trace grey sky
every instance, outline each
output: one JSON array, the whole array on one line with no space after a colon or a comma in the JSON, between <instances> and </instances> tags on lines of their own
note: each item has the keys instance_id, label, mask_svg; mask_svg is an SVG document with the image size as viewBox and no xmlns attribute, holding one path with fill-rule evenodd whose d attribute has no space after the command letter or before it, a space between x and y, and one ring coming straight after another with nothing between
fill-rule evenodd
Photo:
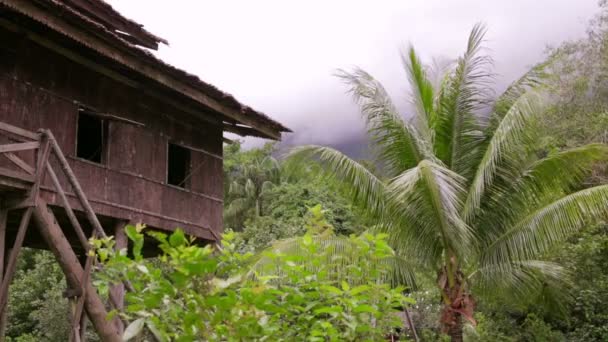
<instances>
[{"instance_id":1,"label":"grey sky","mask_svg":"<svg viewBox=\"0 0 608 342\"><path fill-rule=\"evenodd\" d=\"M295 135L288 140L292 143L314 143L327 144L348 140L360 134L362 122L344 87L332 74L336 68L361 67L374 75L386 85L397 104L407 102L407 87L398 52L409 43L413 43L422 58L428 61L433 57L455 57L463 51L469 31L480 20L488 25L487 46L491 51L499 77L497 83L500 88L519 76L531 65L541 60L546 47L583 36L588 21L597 11L597 0L394 0L359 1L315 0L299 1L273 0L175 1L149 0L145 1L107 0L121 13L141 23L152 32L168 40L171 46L161 48L157 55L170 63L188 71L232 94L247 105L264 112L296 131Z\"/></svg>"}]
</instances>

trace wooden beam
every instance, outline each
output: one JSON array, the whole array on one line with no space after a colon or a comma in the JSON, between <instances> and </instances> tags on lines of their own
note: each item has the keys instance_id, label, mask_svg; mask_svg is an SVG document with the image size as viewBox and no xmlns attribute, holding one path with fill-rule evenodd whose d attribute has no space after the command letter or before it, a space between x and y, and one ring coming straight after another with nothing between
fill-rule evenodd
<instances>
[{"instance_id":1,"label":"wooden beam","mask_svg":"<svg viewBox=\"0 0 608 342\"><path fill-rule=\"evenodd\" d=\"M90 247L87 251L87 256L83 276L81 279L81 293L76 302L71 323L70 342L80 341L81 331L82 327L81 325L86 295L87 290L90 285L90 277L91 269L96 258L95 255L90 255L89 253ZM95 237L95 234L92 236Z\"/></svg>"},{"instance_id":2,"label":"wooden beam","mask_svg":"<svg viewBox=\"0 0 608 342\"><path fill-rule=\"evenodd\" d=\"M5 255L6 237L7 224L8 212L5 208L1 208L0 211L0 283L4 273L4 264L5 260L4 259Z\"/></svg>"},{"instance_id":3,"label":"wooden beam","mask_svg":"<svg viewBox=\"0 0 608 342\"><path fill-rule=\"evenodd\" d=\"M6 239L7 220L8 216L8 210L0 207L0 284L4 277L4 270ZM4 342L5 340L6 327L7 317L7 310L2 310L0 313L0 342Z\"/></svg>"},{"instance_id":4,"label":"wooden beam","mask_svg":"<svg viewBox=\"0 0 608 342\"><path fill-rule=\"evenodd\" d=\"M10 144L0 145L0 153L14 152L30 150L39 148L41 144L37 141L33 141L35 142L30 142L20 143Z\"/></svg>"},{"instance_id":5,"label":"wooden beam","mask_svg":"<svg viewBox=\"0 0 608 342\"><path fill-rule=\"evenodd\" d=\"M58 178L53 169L47 160L47 171L50 177L56 192L59 196L62 203L65 211L71 224L76 233L84 250L88 250L89 243L79 222L70 204L66 194L63 188L60 183Z\"/></svg>"},{"instance_id":6,"label":"wooden beam","mask_svg":"<svg viewBox=\"0 0 608 342\"><path fill-rule=\"evenodd\" d=\"M5 154L1 154L4 156L14 164L19 167L26 172L32 176L35 172L34 168L21 159L14 154L12 153L3 153Z\"/></svg>"},{"instance_id":7,"label":"wooden beam","mask_svg":"<svg viewBox=\"0 0 608 342\"><path fill-rule=\"evenodd\" d=\"M224 124L223 126L223 130L229 132L234 133L241 136L250 136L264 138L273 138L272 136L270 137L260 133L259 131L255 129L250 127L240 126L228 124Z\"/></svg>"},{"instance_id":8,"label":"wooden beam","mask_svg":"<svg viewBox=\"0 0 608 342\"><path fill-rule=\"evenodd\" d=\"M144 127L147 126L143 123L122 117L114 114L104 113L78 102L77 103L80 108L78 112L83 112L89 115L95 116L103 119L120 122L140 127Z\"/></svg>"},{"instance_id":9,"label":"wooden beam","mask_svg":"<svg viewBox=\"0 0 608 342\"><path fill-rule=\"evenodd\" d=\"M23 172L20 172L5 168L1 167L0 168L0 177L6 177L16 179L25 182L29 183L33 183L34 182L34 178L33 176Z\"/></svg>"},{"instance_id":10,"label":"wooden beam","mask_svg":"<svg viewBox=\"0 0 608 342\"><path fill-rule=\"evenodd\" d=\"M35 202L38 197L39 190L44 178L47 169L46 167L49 157L51 148L48 136L42 136L41 139L42 148L38 149L36 156L36 168L34 176L34 183L31 189L29 194L29 198Z\"/></svg>"},{"instance_id":11,"label":"wooden beam","mask_svg":"<svg viewBox=\"0 0 608 342\"><path fill-rule=\"evenodd\" d=\"M125 230L126 223L128 222L120 220L116 222L114 229L115 249L117 252L123 249L127 250L128 246L128 241ZM114 285L110 288L111 297L113 298L115 309L119 311L123 311L124 307L125 287L123 283L119 283ZM125 326L120 319L116 319L115 324L120 333L124 333Z\"/></svg>"},{"instance_id":12,"label":"wooden beam","mask_svg":"<svg viewBox=\"0 0 608 342\"><path fill-rule=\"evenodd\" d=\"M37 140L39 139L39 135L33 132L2 122L0 122L0 131L2 131L6 132L33 140Z\"/></svg>"},{"instance_id":13,"label":"wooden beam","mask_svg":"<svg viewBox=\"0 0 608 342\"><path fill-rule=\"evenodd\" d=\"M58 225L53 214L50 209L44 201L39 200L37 205L33 211L33 218L42 236L59 263L65 275L67 284L72 288L80 288L84 275L84 271L78 259L69 242L66 238L62 230ZM115 327L111 322L107 320L107 312L104 304L94 288L89 281L85 296L85 309L102 341L107 342L119 342L122 340Z\"/></svg>"},{"instance_id":14,"label":"wooden beam","mask_svg":"<svg viewBox=\"0 0 608 342\"><path fill-rule=\"evenodd\" d=\"M9 189L10 191L15 190L28 190L31 186L30 182L25 182L13 179L6 178L4 177L0 174L0 189Z\"/></svg>"},{"instance_id":15,"label":"wooden beam","mask_svg":"<svg viewBox=\"0 0 608 342\"><path fill-rule=\"evenodd\" d=\"M9 197L4 199L3 203L2 203L4 207L8 210L17 210L35 206L35 201L28 197L11 196Z\"/></svg>"},{"instance_id":16,"label":"wooden beam","mask_svg":"<svg viewBox=\"0 0 608 342\"><path fill-rule=\"evenodd\" d=\"M10 254L0 288L0 312L5 310L8 299L8 289L16 268L16 264L17 258L21 250L33 210L30 206L24 213L21 219L16 238Z\"/></svg>"},{"instance_id":17,"label":"wooden beam","mask_svg":"<svg viewBox=\"0 0 608 342\"><path fill-rule=\"evenodd\" d=\"M84 315L81 315L80 328L80 342L86 342L86 334L87 322L87 318L86 314L82 314Z\"/></svg>"}]
</instances>

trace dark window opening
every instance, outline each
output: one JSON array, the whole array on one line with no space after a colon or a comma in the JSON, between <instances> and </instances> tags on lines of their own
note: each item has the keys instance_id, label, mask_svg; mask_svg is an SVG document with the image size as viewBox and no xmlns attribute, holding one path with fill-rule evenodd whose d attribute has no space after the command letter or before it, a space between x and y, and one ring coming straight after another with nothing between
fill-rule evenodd
<instances>
[{"instance_id":1,"label":"dark window opening","mask_svg":"<svg viewBox=\"0 0 608 342\"><path fill-rule=\"evenodd\" d=\"M108 125L107 121L93 115L88 114L84 111L80 111L78 118L77 143L77 149L76 153L77 157L100 164L106 161L104 155L106 150L108 131Z\"/></svg>"},{"instance_id":2,"label":"dark window opening","mask_svg":"<svg viewBox=\"0 0 608 342\"><path fill-rule=\"evenodd\" d=\"M168 184L184 188L188 187L187 186L190 170L190 162L191 154L189 149L176 144L168 143L168 158L167 181Z\"/></svg>"}]
</instances>

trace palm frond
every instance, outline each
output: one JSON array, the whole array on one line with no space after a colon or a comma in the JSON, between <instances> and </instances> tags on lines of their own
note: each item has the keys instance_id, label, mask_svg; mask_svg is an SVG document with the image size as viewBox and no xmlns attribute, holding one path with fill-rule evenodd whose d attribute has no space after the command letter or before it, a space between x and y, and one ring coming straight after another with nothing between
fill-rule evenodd
<instances>
[{"instance_id":1,"label":"palm frond","mask_svg":"<svg viewBox=\"0 0 608 342\"><path fill-rule=\"evenodd\" d=\"M245 183L244 189L245 191L245 196L249 198L257 198L257 196L258 190L256 185L252 179L250 178L248 178Z\"/></svg>"},{"instance_id":2,"label":"palm frond","mask_svg":"<svg viewBox=\"0 0 608 342\"><path fill-rule=\"evenodd\" d=\"M267 180L273 183L279 183L281 180L281 167L277 159L270 157L265 157L260 163L260 168L263 170Z\"/></svg>"},{"instance_id":3,"label":"palm frond","mask_svg":"<svg viewBox=\"0 0 608 342\"><path fill-rule=\"evenodd\" d=\"M382 216L385 206L385 187L384 183L365 167L342 153L332 148L312 145L308 145L295 148L290 151L286 157L286 162L288 168L295 168L304 166L308 164L312 161L316 161L321 167L321 173L325 176L330 177L337 181L346 191L350 196L354 203L361 206L373 215Z\"/></svg>"},{"instance_id":4,"label":"palm frond","mask_svg":"<svg viewBox=\"0 0 608 342\"><path fill-rule=\"evenodd\" d=\"M491 75L488 70L492 60L487 56L480 54L481 46L486 30L483 25L477 23L471 32L468 42L467 51L458 61L455 71L448 78L441 90L441 95L439 96L438 123L434 126L435 132L434 150L438 158L454 171L466 177L473 169L478 152L478 146L484 139L480 123L475 113L488 103L489 96L488 92Z\"/></svg>"},{"instance_id":5,"label":"palm frond","mask_svg":"<svg viewBox=\"0 0 608 342\"><path fill-rule=\"evenodd\" d=\"M248 210L253 206L253 204L250 199L246 198L237 198L232 201L226 208L223 215L225 221L230 224L237 219L237 217L241 215ZM237 229L241 227L232 227Z\"/></svg>"},{"instance_id":6,"label":"palm frond","mask_svg":"<svg viewBox=\"0 0 608 342\"><path fill-rule=\"evenodd\" d=\"M260 197L263 197L268 195L276 186L273 182L269 181L264 181L266 182L262 183L260 194Z\"/></svg>"},{"instance_id":7,"label":"palm frond","mask_svg":"<svg viewBox=\"0 0 608 342\"><path fill-rule=\"evenodd\" d=\"M547 252L557 243L563 241L574 232L590 224L596 223L608 215L608 184L579 191L564 197L529 214L513 225L484 249L481 256L481 264L503 264L508 261L517 261L534 259Z\"/></svg>"},{"instance_id":8,"label":"palm frond","mask_svg":"<svg viewBox=\"0 0 608 342\"><path fill-rule=\"evenodd\" d=\"M473 237L472 230L460 217L460 211L462 207L461 199L464 193L464 179L460 176L448 169L429 161L422 161L417 167L409 170L394 179L390 184L388 188L393 215L400 215L405 218L404 221L409 221L415 232L410 232L410 237L415 239L419 249L434 256L436 262L444 250L459 256L468 249L469 244ZM398 236L400 232L393 232ZM393 227L397 229L402 227Z\"/></svg>"},{"instance_id":9,"label":"palm frond","mask_svg":"<svg viewBox=\"0 0 608 342\"><path fill-rule=\"evenodd\" d=\"M591 173L593 165L599 161L604 160L608 157L608 146L601 144L592 144L552 154L540 160L535 161L523 170L518 170L517 174L504 180L498 185L494 184L488 192L492 194L483 202L481 213L476 219L478 230L478 234L483 236L481 240L492 240L503 232L502 228L507 227L520 217L541 206L550 203L567 194L582 187L585 180Z\"/></svg>"},{"instance_id":10,"label":"palm frond","mask_svg":"<svg viewBox=\"0 0 608 342\"><path fill-rule=\"evenodd\" d=\"M388 94L382 85L370 75L361 69L356 69L351 73L341 70L336 75L348 84L356 102L360 105L362 114L366 120L368 133L373 143L386 167L389 174L394 176L405 170L415 166L423 159L434 158L430 150L430 144L414 126L404 121L399 115Z\"/></svg>"},{"instance_id":11,"label":"palm frond","mask_svg":"<svg viewBox=\"0 0 608 342\"><path fill-rule=\"evenodd\" d=\"M539 94L535 92L528 92L517 100L509 110L495 131L489 143L477 168L475 175L472 180L464 208L463 216L468 223L476 214L480 207L482 196L484 195L486 188L490 187L500 171L501 163L507 162L513 159L518 159L524 142L526 142L529 135L535 133L533 130L534 126L530 124L536 116L542 113L541 99Z\"/></svg>"},{"instance_id":12,"label":"palm frond","mask_svg":"<svg viewBox=\"0 0 608 342\"><path fill-rule=\"evenodd\" d=\"M245 192L245 188L242 185L235 181L234 181L230 183L229 190L228 194L231 196L243 196Z\"/></svg>"},{"instance_id":13,"label":"palm frond","mask_svg":"<svg viewBox=\"0 0 608 342\"><path fill-rule=\"evenodd\" d=\"M407 73L410 85L412 89L412 94L411 98L416 110L417 115L415 117L418 121L418 129L426 135L426 141L432 142L431 129L436 123L435 104L435 96L433 86L428 77L424 67L421 61L417 55L411 44L406 54L402 54L402 62Z\"/></svg>"},{"instance_id":14,"label":"palm frond","mask_svg":"<svg viewBox=\"0 0 608 342\"><path fill-rule=\"evenodd\" d=\"M542 303L541 307L550 308L555 311L561 311L566 307L570 300L571 295L569 291L571 284L571 275L561 266L553 262L538 260L527 260L496 264L484 264L467 279L474 284L474 290L477 295L486 298L496 298L502 300L509 297L509 302L523 304Z\"/></svg>"},{"instance_id":15,"label":"palm frond","mask_svg":"<svg viewBox=\"0 0 608 342\"><path fill-rule=\"evenodd\" d=\"M533 67L521 77L511 84L496 100L492 111L490 115L488 125L486 129L486 135L491 136L508 111L521 96L533 89L537 89L545 84L545 80L549 77L545 69L550 62L548 61L543 63L538 64Z\"/></svg>"}]
</instances>

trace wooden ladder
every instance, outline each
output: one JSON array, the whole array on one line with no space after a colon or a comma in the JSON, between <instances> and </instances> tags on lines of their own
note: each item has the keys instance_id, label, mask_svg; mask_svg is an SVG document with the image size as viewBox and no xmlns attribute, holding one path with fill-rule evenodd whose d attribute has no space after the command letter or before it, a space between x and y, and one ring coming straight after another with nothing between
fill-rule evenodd
<instances>
[{"instance_id":1,"label":"wooden ladder","mask_svg":"<svg viewBox=\"0 0 608 342\"><path fill-rule=\"evenodd\" d=\"M70 341L84 341L84 331L85 313L89 318L102 341L121 341L121 322L108 320L104 303L90 282L90 274L96 259L92 253L88 253L91 247L50 161L50 157L54 156L73 191L93 230L93 237L106 237L106 234L93 210L78 181L52 133L48 130L40 130L37 134L0 122L0 132L16 143L0 145L0 153L20 169L22 176L14 172L13 177L31 181L25 197L0 210L0 329L5 321L9 285L15 273L17 258L22 247L31 218L38 228L41 235L59 263L65 275L67 284L72 290L70 297L75 298L71 323ZM60 198L70 223L87 255L84 267L80 264L77 256L50 208L39 195L41 185L47 174L52 181L54 190ZM4 256L8 210L23 210L15 240L5 264ZM35 166L31 166L19 157L14 152L33 150L35 154ZM122 303L111 295L110 302L115 308L122 308ZM131 285L124 284L129 289Z\"/></svg>"}]
</instances>

